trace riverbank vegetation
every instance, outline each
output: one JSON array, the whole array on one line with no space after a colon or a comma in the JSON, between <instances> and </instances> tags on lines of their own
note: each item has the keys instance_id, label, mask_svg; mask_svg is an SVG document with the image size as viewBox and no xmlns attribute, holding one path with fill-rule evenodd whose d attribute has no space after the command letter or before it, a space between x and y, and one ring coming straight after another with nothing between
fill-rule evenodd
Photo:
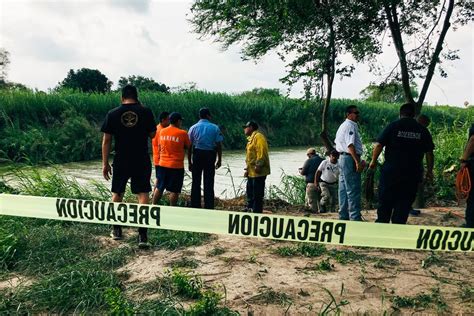
<instances>
[{"instance_id":1,"label":"riverbank vegetation","mask_svg":"<svg viewBox=\"0 0 474 316\"><path fill-rule=\"evenodd\" d=\"M101 148L101 138L100 127L107 112L119 104L120 97L119 93L90 94L67 91L50 93L21 91L0 91L0 160L7 162L18 162L30 164L80 161L100 158ZM233 96L227 94L193 91L184 93L168 93L146 92L141 94L141 102L152 109L156 116L162 111L179 111L184 117L184 128L188 128L196 121L199 108L209 107L213 116L213 121L221 126L225 135L224 147L228 149L244 148L246 142L241 127L244 122L252 119L258 122L268 137L270 147L283 146L317 146L321 144L319 137L321 103L288 98L277 95L262 95L248 94ZM424 106L422 112L430 117L432 122L430 126L436 146L435 157L435 195L441 198L454 198L453 182L455 174L442 172L457 163L465 142L467 129L474 120L474 108L465 109L443 106ZM366 160L370 159L371 143L386 125L397 118L399 105L379 102L366 102L350 100L333 100L329 114L329 131L333 137L338 126L344 119L344 108L351 103L360 107L362 113L360 126L363 138L367 145Z\"/></svg>"}]
</instances>

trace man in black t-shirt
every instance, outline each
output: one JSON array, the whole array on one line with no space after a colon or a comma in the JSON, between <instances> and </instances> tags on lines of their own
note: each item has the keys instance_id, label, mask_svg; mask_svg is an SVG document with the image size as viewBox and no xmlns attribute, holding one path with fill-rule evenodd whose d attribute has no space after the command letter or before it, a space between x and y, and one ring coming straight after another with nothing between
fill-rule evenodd
<instances>
[{"instance_id":1,"label":"man in black t-shirt","mask_svg":"<svg viewBox=\"0 0 474 316\"><path fill-rule=\"evenodd\" d=\"M377 218L376 222L405 224L407 220L411 206L415 199L418 185L422 181L423 173L423 156L426 155L427 165L426 179L432 180L433 174L434 155L433 154L434 146L431 135L427 128L418 123L414 118L415 114L415 106L409 102L400 107L400 119L388 125L377 138L377 142L374 148L372 156L372 160L369 167L375 169L377 160L385 146L385 161L383 165L379 185L379 207L377 211Z\"/></svg>"},{"instance_id":2,"label":"man in black t-shirt","mask_svg":"<svg viewBox=\"0 0 474 316\"><path fill-rule=\"evenodd\" d=\"M156 131L156 125L154 121L154 117L151 110L143 106L139 103L137 90L134 86L128 85L122 89L122 104L108 112L101 129L104 134L103 137L102 149L103 175L106 180L110 180L112 174L112 202L121 202L123 197L128 180L131 179L131 191L138 196L138 203L143 204L148 204L149 200L151 168L151 164L148 149L148 138L154 138ZM147 228L139 228L139 247L148 247L147 232ZM115 224L111 235L114 240L122 239L122 227ZM112 169L109 163L109 157L113 137L115 144L115 153L113 163L113 175Z\"/></svg>"}]
</instances>

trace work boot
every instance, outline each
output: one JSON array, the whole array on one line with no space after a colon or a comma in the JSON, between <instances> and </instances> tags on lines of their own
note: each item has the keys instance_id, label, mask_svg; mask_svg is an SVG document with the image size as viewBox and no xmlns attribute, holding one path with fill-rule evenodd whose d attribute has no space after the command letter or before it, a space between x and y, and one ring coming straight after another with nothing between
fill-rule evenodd
<instances>
[{"instance_id":1,"label":"work boot","mask_svg":"<svg viewBox=\"0 0 474 316\"><path fill-rule=\"evenodd\" d=\"M142 249L146 249L150 248L151 245L148 243L147 230L147 229L140 228L139 230L138 239L138 247Z\"/></svg>"},{"instance_id":2,"label":"work boot","mask_svg":"<svg viewBox=\"0 0 474 316\"><path fill-rule=\"evenodd\" d=\"M114 225L113 228L113 229L110 235L113 240L121 240L123 238L122 235L122 230L121 226Z\"/></svg>"},{"instance_id":3,"label":"work boot","mask_svg":"<svg viewBox=\"0 0 474 316\"><path fill-rule=\"evenodd\" d=\"M411 210L410 210L409 214L414 216L418 216L422 213L420 212L422 211L413 209Z\"/></svg>"}]
</instances>

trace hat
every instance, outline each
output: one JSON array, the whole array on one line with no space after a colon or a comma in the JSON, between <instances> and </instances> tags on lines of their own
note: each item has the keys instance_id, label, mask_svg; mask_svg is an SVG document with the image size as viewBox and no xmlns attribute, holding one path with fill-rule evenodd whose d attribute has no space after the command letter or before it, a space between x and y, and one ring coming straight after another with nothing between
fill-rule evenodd
<instances>
[{"instance_id":1,"label":"hat","mask_svg":"<svg viewBox=\"0 0 474 316\"><path fill-rule=\"evenodd\" d=\"M180 113L178 112L172 112L169 116L170 122L173 124L177 122L179 120L183 120L183 119Z\"/></svg>"},{"instance_id":2,"label":"hat","mask_svg":"<svg viewBox=\"0 0 474 316\"><path fill-rule=\"evenodd\" d=\"M259 126L258 125L255 121L249 121L242 127L244 128L248 127L252 127L254 129L258 129Z\"/></svg>"},{"instance_id":3,"label":"hat","mask_svg":"<svg viewBox=\"0 0 474 316\"><path fill-rule=\"evenodd\" d=\"M316 149L314 148L308 148L306 154L316 154Z\"/></svg>"},{"instance_id":4,"label":"hat","mask_svg":"<svg viewBox=\"0 0 474 316\"><path fill-rule=\"evenodd\" d=\"M199 117L202 118L206 118L207 116L211 116L210 110L207 108L201 108L199 111Z\"/></svg>"}]
</instances>

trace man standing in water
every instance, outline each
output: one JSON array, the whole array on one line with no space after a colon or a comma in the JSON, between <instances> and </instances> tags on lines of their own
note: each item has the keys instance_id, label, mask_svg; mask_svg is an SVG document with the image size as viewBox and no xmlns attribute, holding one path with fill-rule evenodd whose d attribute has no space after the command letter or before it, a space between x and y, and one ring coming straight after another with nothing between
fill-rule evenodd
<instances>
[{"instance_id":1,"label":"man standing in water","mask_svg":"<svg viewBox=\"0 0 474 316\"><path fill-rule=\"evenodd\" d=\"M103 175L106 180L110 180L112 174L112 202L122 202L128 180L131 179L131 192L137 195L139 204L148 204L149 200L151 168L151 164L148 149L148 138L154 138L156 131L156 127L152 111L139 103L137 89L133 86L127 85L122 90L121 106L115 108L108 112L101 129L103 133L102 152L102 169ZM149 246L147 234L147 228L139 228L138 243L139 247L144 248ZM111 236L114 240L118 240L122 239L122 227L114 224ZM109 155L111 151L112 138L114 140L115 150L115 154L113 162L113 174L111 165L109 163Z\"/></svg>"}]
</instances>

